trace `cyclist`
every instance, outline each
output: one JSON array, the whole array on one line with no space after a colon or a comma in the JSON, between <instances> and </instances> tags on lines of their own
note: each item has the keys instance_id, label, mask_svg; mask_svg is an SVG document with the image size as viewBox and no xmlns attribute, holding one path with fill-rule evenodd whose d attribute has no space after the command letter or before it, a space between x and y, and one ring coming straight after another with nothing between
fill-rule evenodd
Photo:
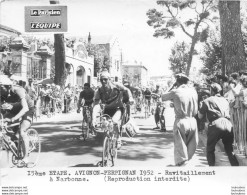
<instances>
[{"instance_id":1,"label":"cyclist","mask_svg":"<svg viewBox=\"0 0 247 195\"><path fill-rule=\"evenodd\" d=\"M151 100L151 96L152 92L151 92L149 87L146 87L146 89L143 94L144 96L145 104L149 105L148 106L148 112L150 113Z\"/></svg>"},{"instance_id":2,"label":"cyclist","mask_svg":"<svg viewBox=\"0 0 247 195\"><path fill-rule=\"evenodd\" d=\"M28 95L23 87L16 85L12 85L12 81L5 75L1 75L0 78L0 87L2 99L4 99L4 104L0 105L2 109L9 110L9 112L4 115L5 121L6 122L10 122L12 123L21 119L20 126L20 130L19 128L21 139L23 140L24 144L24 151L23 155L24 157L21 163L25 163L21 165L18 166L23 166L27 164L28 162L28 152L29 144L28 137L26 133L27 129L29 129L32 124L34 111L34 102L29 95Z\"/></svg>"},{"instance_id":3,"label":"cyclist","mask_svg":"<svg viewBox=\"0 0 247 195\"><path fill-rule=\"evenodd\" d=\"M96 116L97 118L97 113L99 113L99 107L97 106L100 102L104 104L105 104L104 114L108 114L112 119L115 125L114 126L114 131L118 133L117 138L117 148L119 149L121 146L120 130L120 126L122 121L122 115L124 111L124 105L123 94L126 93L128 94L128 101L131 105L134 101L132 95L129 89L119 83L117 83L110 81L110 74L106 71L102 71L100 77L100 79L102 86L96 91L94 99L93 116L93 124L95 127Z\"/></svg>"},{"instance_id":4,"label":"cyclist","mask_svg":"<svg viewBox=\"0 0 247 195\"><path fill-rule=\"evenodd\" d=\"M77 108L77 113L80 113L80 108L82 105L82 100L84 100L84 105L89 107L90 109L91 115L92 117L92 106L94 95L94 90L91 88L89 83L85 83L84 86L84 87L83 91L80 92L79 99L77 106L78 110ZM83 108L82 114L83 112L83 118L87 117L86 116L86 113L84 109ZM80 138L84 139L83 138L83 134L79 136L81 137ZM92 128L92 124L89 124L90 128ZM92 134L95 132L91 131Z\"/></svg>"},{"instance_id":5,"label":"cyclist","mask_svg":"<svg viewBox=\"0 0 247 195\"><path fill-rule=\"evenodd\" d=\"M135 94L136 104L136 109L137 111L141 111L142 103L142 92L140 88L137 88L134 94Z\"/></svg>"},{"instance_id":6,"label":"cyclist","mask_svg":"<svg viewBox=\"0 0 247 195\"><path fill-rule=\"evenodd\" d=\"M45 94L45 99L44 97L45 102L45 106L44 107L47 112L48 109L50 113L51 107L51 96L52 92L51 85L50 84L46 84L45 92L44 96Z\"/></svg>"}]
</instances>

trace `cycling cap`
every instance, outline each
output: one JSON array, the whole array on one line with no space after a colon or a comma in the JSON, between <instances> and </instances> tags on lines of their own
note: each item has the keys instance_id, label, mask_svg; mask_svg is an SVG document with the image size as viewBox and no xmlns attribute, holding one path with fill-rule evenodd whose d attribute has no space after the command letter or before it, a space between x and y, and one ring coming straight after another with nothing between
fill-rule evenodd
<instances>
[{"instance_id":1,"label":"cycling cap","mask_svg":"<svg viewBox=\"0 0 247 195\"><path fill-rule=\"evenodd\" d=\"M100 77L105 77L110 78L110 75L108 71L102 71L100 75Z\"/></svg>"},{"instance_id":2,"label":"cycling cap","mask_svg":"<svg viewBox=\"0 0 247 195\"><path fill-rule=\"evenodd\" d=\"M12 85L13 83L9 78L7 75L0 75L0 85Z\"/></svg>"}]
</instances>

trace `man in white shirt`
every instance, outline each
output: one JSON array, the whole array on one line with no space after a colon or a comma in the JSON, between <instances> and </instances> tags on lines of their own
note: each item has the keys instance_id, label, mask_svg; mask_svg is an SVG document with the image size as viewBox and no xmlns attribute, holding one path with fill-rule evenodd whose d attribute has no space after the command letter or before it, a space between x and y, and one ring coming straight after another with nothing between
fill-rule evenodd
<instances>
[{"instance_id":1,"label":"man in white shirt","mask_svg":"<svg viewBox=\"0 0 247 195\"><path fill-rule=\"evenodd\" d=\"M70 110L70 106L72 98L73 93L71 88L71 84L69 83L67 87L65 88L64 93L64 113L68 113Z\"/></svg>"}]
</instances>

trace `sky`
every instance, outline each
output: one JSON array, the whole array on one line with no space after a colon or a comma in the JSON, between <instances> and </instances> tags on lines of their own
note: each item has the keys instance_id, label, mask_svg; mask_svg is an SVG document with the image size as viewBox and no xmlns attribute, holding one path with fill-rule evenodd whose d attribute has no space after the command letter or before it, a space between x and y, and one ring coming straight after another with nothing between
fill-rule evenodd
<instances>
[{"instance_id":1,"label":"sky","mask_svg":"<svg viewBox=\"0 0 247 195\"><path fill-rule=\"evenodd\" d=\"M60 0L60 5L67 5L68 9L68 32L64 34L70 36L76 35L87 36L90 31L93 40L93 36L102 35L113 35L117 37L120 43L122 49L124 60L131 62L135 61L140 62L148 68L150 76L159 76L169 74L169 63L168 58L170 54L171 47L175 41L175 39L168 40L163 38L157 38L153 37L154 29L147 24L147 19L146 12L150 9L157 8L156 1L154 0ZM30 6L49 5L49 0L3 0L0 4L0 23L13 28L24 33L34 36L49 35L46 33L42 34L38 33L25 33L24 26L24 6ZM176 39L182 40L186 37L178 35Z\"/></svg>"}]
</instances>

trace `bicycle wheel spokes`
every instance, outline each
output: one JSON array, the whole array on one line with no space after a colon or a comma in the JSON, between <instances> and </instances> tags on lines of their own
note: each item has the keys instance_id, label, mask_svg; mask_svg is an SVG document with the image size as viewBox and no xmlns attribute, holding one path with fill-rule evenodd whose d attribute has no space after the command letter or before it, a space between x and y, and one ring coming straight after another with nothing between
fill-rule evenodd
<instances>
[{"instance_id":1,"label":"bicycle wheel spokes","mask_svg":"<svg viewBox=\"0 0 247 195\"><path fill-rule=\"evenodd\" d=\"M111 159L110 148L110 139L106 136L103 143L103 147L102 160L102 165L103 167L107 167L110 166Z\"/></svg>"},{"instance_id":2,"label":"bicycle wheel spokes","mask_svg":"<svg viewBox=\"0 0 247 195\"><path fill-rule=\"evenodd\" d=\"M111 156L112 166L115 166L117 159L117 140L118 139L114 138L113 139L111 142L111 147L110 152L111 150Z\"/></svg>"},{"instance_id":3,"label":"bicycle wheel spokes","mask_svg":"<svg viewBox=\"0 0 247 195\"><path fill-rule=\"evenodd\" d=\"M28 129L27 133L28 139L29 137L29 141L28 158L29 162L27 166L30 167L34 167L37 163L39 159L40 151L41 153L41 145L39 136L36 130L34 129Z\"/></svg>"}]
</instances>

